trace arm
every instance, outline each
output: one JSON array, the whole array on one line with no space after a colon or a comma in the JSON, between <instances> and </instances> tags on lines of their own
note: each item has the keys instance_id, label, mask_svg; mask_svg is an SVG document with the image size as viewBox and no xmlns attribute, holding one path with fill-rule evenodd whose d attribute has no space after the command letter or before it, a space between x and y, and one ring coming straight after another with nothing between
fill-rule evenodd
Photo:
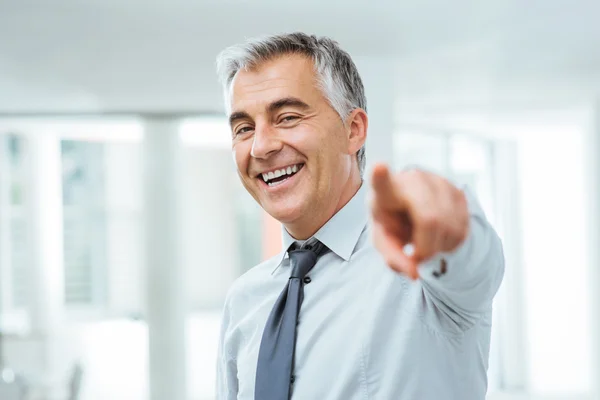
<instances>
[{"instance_id":1,"label":"arm","mask_svg":"<svg viewBox=\"0 0 600 400\"><path fill-rule=\"evenodd\" d=\"M475 198L469 191L459 189L443 178L434 174L418 170L404 171L392 176L384 165L373 169L373 194L371 204L371 212L373 220L373 237L375 245L391 268L415 280L419 279L425 293L435 306L461 326L468 326L468 322L490 309L492 300L502 280L504 265L501 242ZM412 244L413 252L406 251L407 244ZM445 263L445 272L436 276L434 272L444 270Z\"/></svg>"}]
</instances>

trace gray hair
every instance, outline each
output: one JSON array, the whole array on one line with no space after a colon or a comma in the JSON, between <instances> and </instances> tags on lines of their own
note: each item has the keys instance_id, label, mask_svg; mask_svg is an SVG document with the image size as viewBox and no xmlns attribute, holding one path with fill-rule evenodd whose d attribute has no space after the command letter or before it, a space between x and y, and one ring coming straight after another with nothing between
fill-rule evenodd
<instances>
[{"instance_id":1,"label":"gray hair","mask_svg":"<svg viewBox=\"0 0 600 400\"><path fill-rule=\"evenodd\" d=\"M286 54L300 54L312 59L317 77L319 88L343 122L354 109L359 108L367 110L366 98L362 81L356 66L348 53L341 48L337 42L327 37L319 37L298 32L251 39L243 44L235 45L223 50L217 58L217 71L225 93L226 108L229 108L228 99L231 84L238 71L242 69L247 70L254 68L262 63ZM365 145L356 154L360 173L362 177L365 167Z\"/></svg>"}]
</instances>

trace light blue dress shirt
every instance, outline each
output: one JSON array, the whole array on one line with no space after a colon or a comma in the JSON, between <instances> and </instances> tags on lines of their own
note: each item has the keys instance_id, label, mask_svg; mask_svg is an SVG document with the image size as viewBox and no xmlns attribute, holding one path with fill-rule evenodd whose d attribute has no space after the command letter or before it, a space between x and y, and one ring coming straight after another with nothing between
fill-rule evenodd
<instances>
[{"instance_id":1,"label":"light blue dress shirt","mask_svg":"<svg viewBox=\"0 0 600 400\"><path fill-rule=\"evenodd\" d=\"M473 195L465 188L471 217L469 235L460 247L452 253L439 255L420 266L420 280L412 281L390 269L372 244L365 196L367 191L364 184L355 196L313 236L332 249L319 260L309 275L312 282L305 285L303 302L299 317L292 398L296 400L479 400L485 399L492 316L492 300L500 285L504 271L502 244ZM217 373L217 400L253 400L257 358L264 326L273 305L288 280L290 270L286 251L258 265L236 280L226 296L219 346ZM447 263L447 273L438 278L434 277L443 257ZM284 250L294 241L284 229Z\"/></svg>"}]
</instances>

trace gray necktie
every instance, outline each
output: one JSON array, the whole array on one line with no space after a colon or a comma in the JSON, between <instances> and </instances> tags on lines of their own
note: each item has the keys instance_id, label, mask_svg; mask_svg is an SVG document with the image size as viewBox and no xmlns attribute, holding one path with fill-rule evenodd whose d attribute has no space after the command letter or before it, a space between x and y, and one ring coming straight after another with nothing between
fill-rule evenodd
<instances>
[{"instance_id":1,"label":"gray necktie","mask_svg":"<svg viewBox=\"0 0 600 400\"><path fill-rule=\"evenodd\" d=\"M328 250L319 240L314 239L307 242L301 249L288 251L292 270L286 286L275 303L267 320L261 341L258 358L255 386L255 400L286 400L290 398L291 389L296 337L296 330L298 315L303 298L303 291L302 280L315 264L319 256Z\"/></svg>"}]
</instances>

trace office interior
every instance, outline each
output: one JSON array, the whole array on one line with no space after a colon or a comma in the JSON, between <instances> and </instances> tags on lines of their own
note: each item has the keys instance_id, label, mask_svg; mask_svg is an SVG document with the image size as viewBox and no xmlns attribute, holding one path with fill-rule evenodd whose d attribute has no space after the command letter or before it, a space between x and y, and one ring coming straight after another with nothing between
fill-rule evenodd
<instances>
[{"instance_id":1,"label":"office interior","mask_svg":"<svg viewBox=\"0 0 600 400\"><path fill-rule=\"evenodd\" d=\"M142 2L56 0L52 2L0 2L0 400L215 400L217 339L224 296L235 278L281 249L281 226L256 204L239 182L231 152L230 134L214 62L219 50L251 37L297 30L335 38L353 57L364 80L369 110L367 167L383 161L396 170L417 165L473 188L504 243L506 275L494 304L494 319L488 377L488 400L600 400L600 22L600 1L405 1L385 2L306 0L301 2L185 0Z\"/></svg>"}]
</instances>

